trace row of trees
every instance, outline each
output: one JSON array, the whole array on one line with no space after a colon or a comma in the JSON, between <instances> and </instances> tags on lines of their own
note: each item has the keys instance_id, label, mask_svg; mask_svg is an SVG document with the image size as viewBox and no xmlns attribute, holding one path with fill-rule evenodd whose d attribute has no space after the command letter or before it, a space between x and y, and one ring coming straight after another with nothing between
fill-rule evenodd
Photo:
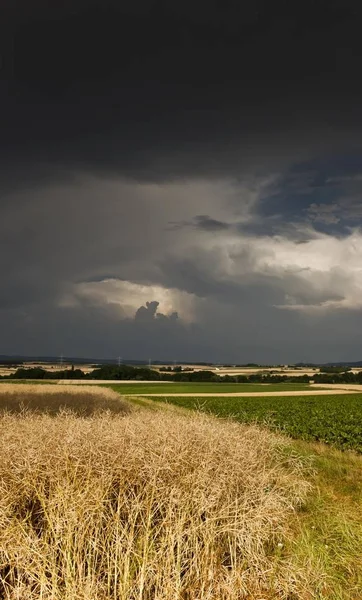
<instances>
[{"instance_id":1,"label":"row of trees","mask_svg":"<svg viewBox=\"0 0 362 600\"><path fill-rule=\"evenodd\" d=\"M39 367L31 368L18 368L14 374L3 376L2 379L31 379L50 380L59 379L108 380L168 381L185 382L246 383L308 383L312 381L316 383L353 383L362 384L362 372L354 374L350 371L332 371L316 373L311 376L305 375L295 376L281 375L269 373L255 373L248 375L220 375L208 370L193 371L179 370L162 372L144 367L135 367L127 365L116 366L112 365L104 365L87 374L79 369L70 369L49 371Z\"/></svg>"},{"instance_id":2,"label":"row of trees","mask_svg":"<svg viewBox=\"0 0 362 600\"><path fill-rule=\"evenodd\" d=\"M345 373L351 371L351 367L341 366L325 366L319 368L320 373L330 373L334 374L341 373Z\"/></svg>"},{"instance_id":3,"label":"row of trees","mask_svg":"<svg viewBox=\"0 0 362 600\"><path fill-rule=\"evenodd\" d=\"M117 366L113 365L105 365L95 369L90 373L84 373L82 370L73 368L64 370L49 371L39 367L31 368L18 368L14 374L1 377L4 379L24 379L49 380L62 379L103 380L114 380L165 381L188 382L255 383L309 382L309 377L305 375L298 377L289 377L285 375L262 374L238 375L233 376L229 375L222 376L207 370L194 371L190 370L160 372L144 367L134 367L126 365Z\"/></svg>"},{"instance_id":4,"label":"row of trees","mask_svg":"<svg viewBox=\"0 0 362 600\"><path fill-rule=\"evenodd\" d=\"M314 375L313 379L315 383L341 383L362 384L362 371L357 373L353 373L349 371L348 372L338 373L328 374L330 373L319 373Z\"/></svg>"}]
</instances>

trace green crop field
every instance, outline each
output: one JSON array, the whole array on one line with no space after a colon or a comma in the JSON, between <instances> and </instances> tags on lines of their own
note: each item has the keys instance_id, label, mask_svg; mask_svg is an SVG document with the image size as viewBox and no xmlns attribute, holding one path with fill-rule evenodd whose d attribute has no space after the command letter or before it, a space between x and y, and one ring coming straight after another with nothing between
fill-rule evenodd
<instances>
[{"instance_id":1,"label":"green crop field","mask_svg":"<svg viewBox=\"0 0 362 600\"><path fill-rule=\"evenodd\" d=\"M208 397L204 398L190 397L160 397L152 399L162 402L169 402L178 406L212 413L221 417L231 417L242 422L259 422L286 433L292 437L307 440L315 440L331 444L343 449L352 449L362 454L362 394L348 394L348 395L251 397Z\"/></svg>"},{"instance_id":2,"label":"green crop field","mask_svg":"<svg viewBox=\"0 0 362 600\"><path fill-rule=\"evenodd\" d=\"M216 394L221 393L255 392L282 391L298 391L310 389L309 384L295 384L291 383L273 384L262 384L214 383L191 383L187 382L163 383L146 383L141 382L137 383L128 383L114 384L109 387L124 395L170 394L197 393L212 393Z\"/></svg>"}]
</instances>

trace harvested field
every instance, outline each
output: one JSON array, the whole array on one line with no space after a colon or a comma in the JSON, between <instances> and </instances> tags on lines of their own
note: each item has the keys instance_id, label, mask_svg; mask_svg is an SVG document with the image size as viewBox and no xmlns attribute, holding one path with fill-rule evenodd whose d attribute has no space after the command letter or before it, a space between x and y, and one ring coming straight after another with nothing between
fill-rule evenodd
<instances>
[{"instance_id":1,"label":"harvested field","mask_svg":"<svg viewBox=\"0 0 362 600\"><path fill-rule=\"evenodd\" d=\"M303 475L303 462L296 456L285 457L289 443L269 432L235 423L226 423L201 415L183 415L139 410L125 416L106 414L85 418L63 413L54 418L44 414L4 415L0 417L0 597L4 599L85 600L102 599L135 600L168 599L193 600L217 600L311 598L313 589L321 589L326 582L314 575L309 565L290 568L290 558L281 551L291 535L290 520L305 500L310 488Z\"/></svg>"},{"instance_id":2,"label":"harvested field","mask_svg":"<svg viewBox=\"0 0 362 600\"><path fill-rule=\"evenodd\" d=\"M76 387L69 384L60 388L51 384L20 384L14 385L10 383L5 383L0 386L0 412L6 411L14 413L29 411L45 412L49 414L56 414L65 409L70 410L75 413L82 416L88 416L101 410L109 410L114 413L124 413L129 412L130 406L126 401L122 400L120 395L108 388L83 386L81 387Z\"/></svg>"},{"instance_id":3,"label":"harvested field","mask_svg":"<svg viewBox=\"0 0 362 600\"><path fill-rule=\"evenodd\" d=\"M183 395L175 396L170 394L153 398L159 402L168 402L184 409L194 409L226 418L231 418L244 423L258 423L271 429L283 432L295 438L332 444L344 450L353 450L362 454L362 394L357 394L352 390L347 391L329 390L323 390L322 393L304 394L300 392L285 394L277 393L271 394L205 395L201 394L197 396Z\"/></svg>"},{"instance_id":4,"label":"harvested field","mask_svg":"<svg viewBox=\"0 0 362 600\"><path fill-rule=\"evenodd\" d=\"M311 384L311 388L314 390L317 385L319 390L321 388L330 390L341 389L347 391L354 391L354 392L358 391L362 393L362 385L356 384L346 384L342 383L336 384L324 384L320 383L316 384Z\"/></svg>"}]
</instances>

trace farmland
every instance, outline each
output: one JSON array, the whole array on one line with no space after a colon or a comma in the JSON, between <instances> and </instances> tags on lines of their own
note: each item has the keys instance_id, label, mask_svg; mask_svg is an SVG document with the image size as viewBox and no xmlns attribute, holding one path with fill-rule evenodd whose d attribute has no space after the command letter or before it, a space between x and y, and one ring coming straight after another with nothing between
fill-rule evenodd
<instances>
[{"instance_id":1,"label":"farmland","mask_svg":"<svg viewBox=\"0 0 362 600\"><path fill-rule=\"evenodd\" d=\"M123 395L137 395L158 394L176 394L191 393L196 395L202 393L213 393L216 395L220 393L267 392L268 391L297 391L311 389L309 384L295 384L284 383L280 384L226 383L190 383L186 382L164 383L131 383L123 382L123 383L112 385L111 388Z\"/></svg>"},{"instance_id":2,"label":"farmland","mask_svg":"<svg viewBox=\"0 0 362 600\"><path fill-rule=\"evenodd\" d=\"M56 415L67 410L79 416L89 416L100 411L108 411L118 414L129 412L131 406L110 389L86 386L78 387L67 385L60 387L53 384L27 384L21 383L15 384L3 383L0 387L0 413L44 413L51 415Z\"/></svg>"},{"instance_id":3,"label":"farmland","mask_svg":"<svg viewBox=\"0 0 362 600\"><path fill-rule=\"evenodd\" d=\"M285 459L288 442L260 428L227 423L202 415L181 415L134 408L117 414L103 410L105 399L125 405L117 393L97 388L59 389L55 387L17 386L15 391L2 389L3 401L10 395L10 409L22 402L28 407L22 412L3 412L0 416L0 599L62 599L147 600L158 598L236 600L240 598L287 597L321 586L320 578L311 577L308 567L295 569L292 580L288 571L289 551L283 567L280 548L292 543L289 521L306 500L310 487L303 472L303 462L298 456ZM75 407L87 399L88 394L99 394L99 410L85 416L62 410L59 393L72 397Z\"/></svg>"},{"instance_id":4,"label":"farmland","mask_svg":"<svg viewBox=\"0 0 362 600\"><path fill-rule=\"evenodd\" d=\"M237 397L206 397L199 398L164 396L152 399L162 402L169 402L181 407L195 409L222 417L231 417L237 421L246 423L257 422L296 438L320 441L331 444L342 449L350 449L362 453L362 394L343 394L341 395L307 396Z\"/></svg>"},{"instance_id":5,"label":"farmland","mask_svg":"<svg viewBox=\"0 0 362 600\"><path fill-rule=\"evenodd\" d=\"M244 401L275 403L312 400L324 403L331 396L282 398L202 398L198 404L195 398L171 398L180 407L136 396L126 398L117 391L98 386L3 384L0 389L0 599L89 600L152 600L156 598L227 600L297 600L355 600L362 597L361 563L362 527L362 457L309 442L297 441L255 425L184 409L197 407L205 411L209 402L215 414L228 416ZM339 402L361 397L353 394L336 398ZM260 421L266 415L260 408Z\"/></svg>"}]
</instances>

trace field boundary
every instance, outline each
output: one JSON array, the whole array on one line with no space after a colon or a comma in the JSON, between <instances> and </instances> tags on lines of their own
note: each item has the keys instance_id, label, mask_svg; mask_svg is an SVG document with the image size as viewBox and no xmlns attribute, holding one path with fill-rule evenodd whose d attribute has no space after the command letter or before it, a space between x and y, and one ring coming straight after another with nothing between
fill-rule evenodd
<instances>
[{"instance_id":1,"label":"field boundary","mask_svg":"<svg viewBox=\"0 0 362 600\"><path fill-rule=\"evenodd\" d=\"M332 392L330 388L328 389L318 389L294 391L256 392L223 392L219 393L215 392L193 392L181 393L183 392L175 393L148 393L138 395L141 397L192 397L196 398L203 397L275 397L284 396L282 397L296 396L336 395L356 394L356 390L348 389L347 390L338 388ZM360 391L362 395L362 390L360 390Z\"/></svg>"}]
</instances>

